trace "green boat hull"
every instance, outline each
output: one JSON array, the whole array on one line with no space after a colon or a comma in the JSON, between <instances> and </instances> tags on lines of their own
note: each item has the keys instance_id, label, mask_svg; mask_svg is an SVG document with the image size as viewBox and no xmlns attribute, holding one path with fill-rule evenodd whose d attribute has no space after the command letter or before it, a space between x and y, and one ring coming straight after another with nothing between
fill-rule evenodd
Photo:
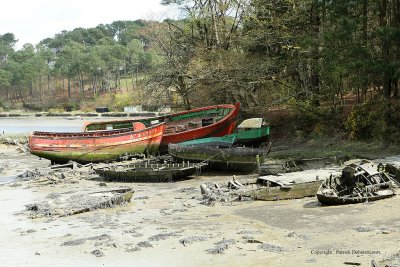
<instances>
[{"instance_id":1,"label":"green boat hull","mask_svg":"<svg viewBox=\"0 0 400 267\"><path fill-rule=\"evenodd\" d=\"M258 147L267 142L269 137L270 131L270 126L262 127L261 128L251 129L240 131L236 133L231 134L220 137L213 137L197 139L179 143L180 145L193 146L210 146L227 147L231 147L236 144L241 145L253 147Z\"/></svg>"},{"instance_id":2,"label":"green boat hull","mask_svg":"<svg viewBox=\"0 0 400 267\"><path fill-rule=\"evenodd\" d=\"M188 146L180 144L170 144L168 147L168 152L175 158L182 160L187 160L197 162L207 162L209 168L217 170L248 172L255 172L259 170L260 165L264 160L270 150L270 146L266 147L257 148L243 147L221 148L213 146L204 146L200 148L197 146Z\"/></svg>"}]
</instances>

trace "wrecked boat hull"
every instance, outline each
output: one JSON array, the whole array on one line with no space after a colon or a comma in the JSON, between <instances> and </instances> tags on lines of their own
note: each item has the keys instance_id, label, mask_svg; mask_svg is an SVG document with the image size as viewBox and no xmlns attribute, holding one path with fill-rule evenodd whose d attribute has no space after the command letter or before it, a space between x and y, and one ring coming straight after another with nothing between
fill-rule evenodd
<instances>
[{"instance_id":1,"label":"wrecked boat hull","mask_svg":"<svg viewBox=\"0 0 400 267\"><path fill-rule=\"evenodd\" d=\"M320 186L322 181L313 181L309 182L292 184L287 186L262 187L252 190L250 190L240 195L243 197L250 197L255 200L271 201L291 199L297 199L307 197L315 196Z\"/></svg>"},{"instance_id":2,"label":"wrecked boat hull","mask_svg":"<svg viewBox=\"0 0 400 267\"><path fill-rule=\"evenodd\" d=\"M387 173L383 171L379 164L377 165L374 163L367 160L356 160L342 168L342 175L336 176L332 175L322 183L317 193L317 197L320 203L326 205L335 205L352 204L375 201L391 197L395 195L393 180Z\"/></svg>"},{"instance_id":3,"label":"wrecked boat hull","mask_svg":"<svg viewBox=\"0 0 400 267\"><path fill-rule=\"evenodd\" d=\"M114 189L102 191L88 192L84 194L74 194L70 196L60 194L55 197L56 201L45 201L26 205L26 211L31 218L50 217L65 217L88 212L99 209L105 209L125 204L130 202L135 190L131 188L120 188L118 189Z\"/></svg>"},{"instance_id":4,"label":"wrecked boat hull","mask_svg":"<svg viewBox=\"0 0 400 267\"><path fill-rule=\"evenodd\" d=\"M262 163L269 152L271 147L254 148L242 147L222 148L210 146L189 146L178 144L170 144L168 147L168 152L175 158L182 160L187 160L197 162L208 162L208 168L216 170L233 171L244 172L249 173L258 171L261 163Z\"/></svg>"},{"instance_id":5,"label":"wrecked boat hull","mask_svg":"<svg viewBox=\"0 0 400 267\"><path fill-rule=\"evenodd\" d=\"M189 176L196 174L200 174L202 167L206 166L206 164L182 163L175 163L173 164L138 164L128 165L123 168L119 169L113 169L113 167L108 167L96 169L95 168L95 172L106 181L111 182L140 182L144 183L163 182L170 182L183 179Z\"/></svg>"},{"instance_id":6,"label":"wrecked boat hull","mask_svg":"<svg viewBox=\"0 0 400 267\"><path fill-rule=\"evenodd\" d=\"M380 195L377 195L369 197L365 197L345 198L341 197L329 196L319 193L317 193L317 196L318 200L321 204L328 205L340 205L353 204L369 202L375 201L387 198L389 198L395 195L395 194L394 190L388 188L387 192L383 192L381 191Z\"/></svg>"}]
</instances>

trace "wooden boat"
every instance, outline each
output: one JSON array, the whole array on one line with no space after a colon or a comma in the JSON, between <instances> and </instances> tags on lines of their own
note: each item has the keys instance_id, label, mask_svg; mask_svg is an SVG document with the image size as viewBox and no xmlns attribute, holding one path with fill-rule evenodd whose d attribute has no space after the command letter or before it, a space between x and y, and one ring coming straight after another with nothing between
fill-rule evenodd
<instances>
[{"instance_id":1,"label":"wooden boat","mask_svg":"<svg viewBox=\"0 0 400 267\"><path fill-rule=\"evenodd\" d=\"M170 182L182 179L194 174L199 174L202 168L208 164L204 163L194 163L184 162L182 163L173 163L163 164L149 163L131 164L123 166L111 166L95 169L96 173L107 181L118 182Z\"/></svg>"},{"instance_id":2,"label":"wooden boat","mask_svg":"<svg viewBox=\"0 0 400 267\"><path fill-rule=\"evenodd\" d=\"M201 147L206 146L210 146L223 148L223 147L227 148L232 147L237 140L237 136L234 134L230 134L232 135L227 135L220 137L214 137L202 138L183 142L179 143L180 145L189 146L197 146Z\"/></svg>"},{"instance_id":3,"label":"wooden boat","mask_svg":"<svg viewBox=\"0 0 400 267\"><path fill-rule=\"evenodd\" d=\"M166 122L166 129L161 142L160 147L160 152L166 152L168 144L173 143L177 143L200 138L211 137L218 137L230 134L234 131L240 106L240 102L234 105L224 104L205 107L151 118L128 120L121 120L94 122L85 123L83 127L83 131L88 131L111 130L129 128L133 122L142 122L148 127L153 124L162 122Z\"/></svg>"},{"instance_id":4,"label":"wooden boat","mask_svg":"<svg viewBox=\"0 0 400 267\"><path fill-rule=\"evenodd\" d=\"M258 147L265 145L269 141L270 129L270 125L264 122L262 118L251 118L243 121L237 128L238 131L235 134L237 139L235 143L236 144L245 146Z\"/></svg>"},{"instance_id":5,"label":"wooden boat","mask_svg":"<svg viewBox=\"0 0 400 267\"><path fill-rule=\"evenodd\" d=\"M29 147L32 154L51 160L52 162L63 163L67 162L71 160L81 163L111 161L116 160L120 157L129 154L139 154L143 153L156 154L166 125L163 123L146 128L143 123L134 123L130 129L124 129L108 131L84 132L70 133L48 132L34 132L29 135Z\"/></svg>"},{"instance_id":6,"label":"wooden boat","mask_svg":"<svg viewBox=\"0 0 400 267\"><path fill-rule=\"evenodd\" d=\"M257 184L253 184L254 189L245 192L240 194L240 197L250 197L256 200L274 201L276 200L295 199L302 198L311 196L315 196L321 184L322 180L318 180L298 183L281 181L272 179L266 176L259 176L256 183Z\"/></svg>"},{"instance_id":7,"label":"wooden boat","mask_svg":"<svg viewBox=\"0 0 400 267\"><path fill-rule=\"evenodd\" d=\"M399 166L397 166L392 164L388 164L382 165L384 164L379 164L378 166L378 170L384 170L388 175L389 173L390 177L395 184L400 187L400 170Z\"/></svg>"},{"instance_id":8,"label":"wooden boat","mask_svg":"<svg viewBox=\"0 0 400 267\"><path fill-rule=\"evenodd\" d=\"M308 158L298 159L286 161L276 162L278 161L271 162L267 162L261 165L260 170L260 175L278 175L282 173L286 173L297 172L307 170L324 168L328 166L339 166L341 160L336 157L326 157L324 158Z\"/></svg>"},{"instance_id":9,"label":"wooden boat","mask_svg":"<svg viewBox=\"0 0 400 267\"><path fill-rule=\"evenodd\" d=\"M222 148L215 146L196 146L177 144L170 144L168 147L168 152L175 158L182 160L187 160L199 162L207 162L209 167L213 169L216 169L232 171L251 172L258 171L260 165L264 160L267 154L269 153L271 146L257 148L245 147L238 147Z\"/></svg>"},{"instance_id":10,"label":"wooden boat","mask_svg":"<svg viewBox=\"0 0 400 267\"><path fill-rule=\"evenodd\" d=\"M270 131L269 125L264 124L262 118L252 118L244 121L237 127L237 132L227 135L220 137L213 137L196 139L188 141L183 142L179 143L183 145L204 146L232 147L236 145L240 146L244 146L259 147L267 142L269 137Z\"/></svg>"},{"instance_id":11,"label":"wooden boat","mask_svg":"<svg viewBox=\"0 0 400 267\"><path fill-rule=\"evenodd\" d=\"M373 163L365 160L354 162L348 165L342 170L342 175L334 177L332 175L322 183L317 193L317 198L322 204L331 205L350 204L374 201L394 196L393 184L390 178L385 172L377 170L377 166Z\"/></svg>"}]
</instances>

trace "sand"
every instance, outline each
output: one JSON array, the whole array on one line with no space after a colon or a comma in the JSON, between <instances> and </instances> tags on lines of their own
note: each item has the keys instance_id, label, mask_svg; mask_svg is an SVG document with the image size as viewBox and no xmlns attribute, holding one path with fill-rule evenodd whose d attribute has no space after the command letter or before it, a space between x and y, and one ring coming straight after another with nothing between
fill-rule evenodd
<instances>
[{"instance_id":1,"label":"sand","mask_svg":"<svg viewBox=\"0 0 400 267\"><path fill-rule=\"evenodd\" d=\"M231 174L207 173L189 180L172 183L137 183L133 184L117 183L106 183L106 187L100 185L94 174L82 172L66 173L65 178L55 177L51 180L44 176L14 182L0 186L0 230L0 261L3 266L130 266L342 266L352 263L359 263L363 266L371 266L371 260L379 261L395 254L400 250L400 196L370 203L331 207L321 207L315 197L293 200L269 202L255 201L231 202L218 202L211 206L202 204L203 200L200 191L200 185L208 181L226 183L233 178ZM66 195L122 187L131 186L135 191L131 203L64 217L44 217L32 219L24 211L27 204L43 201L59 194ZM13 175L28 169L45 168L50 162L22 152L15 146L0 145L0 176ZM330 175L338 170L329 169L294 173L287 175L288 179Z\"/></svg>"}]
</instances>

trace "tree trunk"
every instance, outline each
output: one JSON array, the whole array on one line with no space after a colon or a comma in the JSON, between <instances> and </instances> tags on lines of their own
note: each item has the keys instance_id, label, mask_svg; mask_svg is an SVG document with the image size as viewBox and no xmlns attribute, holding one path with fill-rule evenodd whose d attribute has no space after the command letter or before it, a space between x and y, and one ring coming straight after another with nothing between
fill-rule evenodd
<instances>
[{"instance_id":1,"label":"tree trunk","mask_svg":"<svg viewBox=\"0 0 400 267\"><path fill-rule=\"evenodd\" d=\"M311 78L310 76L311 84L311 88L313 93L312 97L312 101L314 105L319 106L321 101L319 100L320 94L320 75L318 69L320 55L319 54L319 35L321 23L320 12L319 8L318 3L313 5L311 12L311 26L313 30L316 43L312 49L311 62Z\"/></svg>"},{"instance_id":2,"label":"tree trunk","mask_svg":"<svg viewBox=\"0 0 400 267\"><path fill-rule=\"evenodd\" d=\"M70 79L68 76L67 83L68 97L69 98L71 98L71 88Z\"/></svg>"},{"instance_id":3,"label":"tree trunk","mask_svg":"<svg viewBox=\"0 0 400 267\"><path fill-rule=\"evenodd\" d=\"M81 96L84 100L85 98L84 83L84 81L82 75L80 78L79 84L80 83Z\"/></svg>"},{"instance_id":4,"label":"tree trunk","mask_svg":"<svg viewBox=\"0 0 400 267\"><path fill-rule=\"evenodd\" d=\"M29 84L30 94L30 98L33 98L33 85L31 81Z\"/></svg>"},{"instance_id":5,"label":"tree trunk","mask_svg":"<svg viewBox=\"0 0 400 267\"><path fill-rule=\"evenodd\" d=\"M97 75L95 75L97 74L93 75L92 79L92 83L93 97L95 97L97 93Z\"/></svg>"},{"instance_id":6,"label":"tree trunk","mask_svg":"<svg viewBox=\"0 0 400 267\"><path fill-rule=\"evenodd\" d=\"M382 87L383 85L383 97L386 99L390 99L391 91L391 77L390 68L386 68L383 74ZM388 23L387 19L387 9L388 1L386 0L381 0L380 3L380 12L379 17L380 27L383 28L387 27ZM390 52L390 47L388 41L383 36L383 40L381 40L382 55L382 59L386 67L390 65L390 60L389 56Z\"/></svg>"},{"instance_id":7,"label":"tree trunk","mask_svg":"<svg viewBox=\"0 0 400 267\"><path fill-rule=\"evenodd\" d=\"M400 95L398 94L400 93L399 90L399 81L397 80L395 81L394 82L394 96L395 98L399 98Z\"/></svg>"},{"instance_id":8,"label":"tree trunk","mask_svg":"<svg viewBox=\"0 0 400 267\"><path fill-rule=\"evenodd\" d=\"M125 87L127 92L128 90L128 85L127 80L129 79L125 78ZM125 75L125 77L126 77L126 76Z\"/></svg>"},{"instance_id":9,"label":"tree trunk","mask_svg":"<svg viewBox=\"0 0 400 267\"><path fill-rule=\"evenodd\" d=\"M368 44L367 43L368 37L368 0L364 0L363 3L363 36L364 45Z\"/></svg>"},{"instance_id":10,"label":"tree trunk","mask_svg":"<svg viewBox=\"0 0 400 267\"><path fill-rule=\"evenodd\" d=\"M40 93L39 98L41 102L43 98L42 85L42 77L43 76L39 75L39 95Z\"/></svg>"},{"instance_id":11,"label":"tree trunk","mask_svg":"<svg viewBox=\"0 0 400 267\"><path fill-rule=\"evenodd\" d=\"M47 76L47 86L48 94L50 91L50 84L51 80L50 75L49 73Z\"/></svg>"},{"instance_id":12,"label":"tree trunk","mask_svg":"<svg viewBox=\"0 0 400 267\"><path fill-rule=\"evenodd\" d=\"M216 5L215 1L209 0L209 8L211 16L212 23L214 32L215 46L217 46L218 47L220 43L219 36L219 32L218 26L215 15L216 11Z\"/></svg>"}]
</instances>

